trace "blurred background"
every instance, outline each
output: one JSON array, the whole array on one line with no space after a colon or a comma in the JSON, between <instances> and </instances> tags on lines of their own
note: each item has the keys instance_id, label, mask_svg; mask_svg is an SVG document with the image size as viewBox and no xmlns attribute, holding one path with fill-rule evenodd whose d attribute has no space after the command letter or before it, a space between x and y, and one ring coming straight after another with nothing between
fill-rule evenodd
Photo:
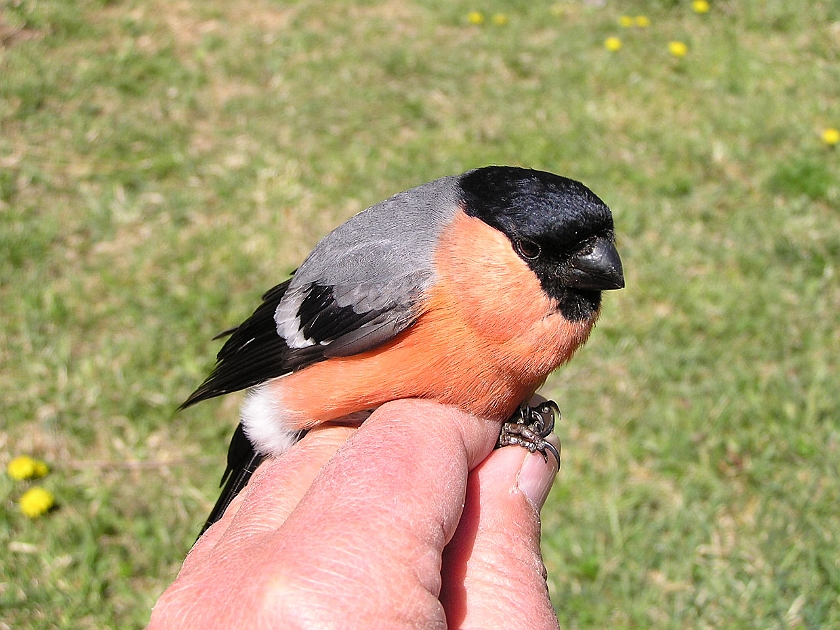
<instances>
[{"instance_id":1,"label":"blurred background","mask_svg":"<svg viewBox=\"0 0 840 630\"><path fill-rule=\"evenodd\" d=\"M220 343L210 338L250 314L263 291L283 280L327 231L359 210L410 186L486 164L520 165L552 171L584 182L612 207L628 288L605 296L602 318L589 343L544 389L562 408L563 468L543 513L544 551L552 598L563 628L840 628L840 392L837 385L840 342L840 1L646 1L416 1L0 0L0 466L0 628L142 628L158 595L173 578L215 498L240 399L235 395L175 414L175 409L210 370Z\"/></svg>"}]
</instances>

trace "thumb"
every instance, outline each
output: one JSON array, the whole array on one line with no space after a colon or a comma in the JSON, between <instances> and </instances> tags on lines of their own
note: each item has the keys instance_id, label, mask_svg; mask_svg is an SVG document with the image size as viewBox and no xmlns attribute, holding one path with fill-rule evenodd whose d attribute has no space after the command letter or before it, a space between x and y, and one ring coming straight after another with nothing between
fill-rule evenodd
<instances>
[{"instance_id":1,"label":"thumb","mask_svg":"<svg viewBox=\"0 0 840 630\"><path fill-rule=\"evenodd\" d=\"M540 548L540 511L558 470L558 460L520 448L506 447L495 451L469 475L464 511L455 535L446 549L443 560L444 588L440 595L450 628L495 627L504 618L506 628L555 629L559 625L550 602ZM560 442L553 434L549 439L558 447Z\"/></svg>"}]
</instances>

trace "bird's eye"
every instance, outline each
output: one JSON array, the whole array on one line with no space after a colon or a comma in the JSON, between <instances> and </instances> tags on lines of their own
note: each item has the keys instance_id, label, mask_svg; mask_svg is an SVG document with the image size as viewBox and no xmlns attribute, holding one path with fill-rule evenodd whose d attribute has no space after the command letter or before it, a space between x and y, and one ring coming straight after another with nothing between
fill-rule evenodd
<instances>
[{"instance_id":1,"label":"bird's eye","mask_svg":"<svg viewBox=\"0 0 840 630\"><path fill-rule=\"evenodd\" d=\"M527 239L517 239L515 242L515 249L521 257L527 260L533 260L539 257L541 250L540 246L534 241Z\"/></svg>"}]
</instances>

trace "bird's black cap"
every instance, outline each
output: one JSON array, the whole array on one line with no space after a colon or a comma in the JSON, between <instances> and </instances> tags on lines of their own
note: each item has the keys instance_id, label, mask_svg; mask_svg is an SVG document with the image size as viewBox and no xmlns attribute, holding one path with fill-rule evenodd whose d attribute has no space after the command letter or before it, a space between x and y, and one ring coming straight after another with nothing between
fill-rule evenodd
<instances>
[{"instance_id":1,"label":"bird's black cap","mask_svg":"<svg viewBox=\"0 0 840 630\"><path fill-rule=\"evenodd\" d=\"M614 243L615 239L612 213L606 204L586 186L577 181L546 172L516 167L490 166L467 172L459 180L466 213L503 232L510 240L514 249L536 274L546 294L555 299L561 312L570 320L577 321L593 316L600 307L601 291L622 288L624 284L622 264Z\"/></svg>"}]
</instances>

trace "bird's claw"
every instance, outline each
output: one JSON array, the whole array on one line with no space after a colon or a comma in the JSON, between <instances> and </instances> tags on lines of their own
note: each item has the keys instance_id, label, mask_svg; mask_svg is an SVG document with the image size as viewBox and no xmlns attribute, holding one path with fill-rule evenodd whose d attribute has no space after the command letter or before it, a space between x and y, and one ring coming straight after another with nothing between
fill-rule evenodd
<instances>
[{"instance_id":1,"label":"bird's claw","mask_svg":"<svg viewBox=\"0 0 840 630\"><path fill-rule=\"evenodd\" d=\"M556 402L548 400L533 408L523 403L512 416L504 423L497 443L497 447L516 445L526 448L532 453L539 451L547 461L549 451L555 458L559 468L561 461L560 449L545 439L552 432L556 422L560 420L561 414Z\"/></svg>"}]
</instances>

